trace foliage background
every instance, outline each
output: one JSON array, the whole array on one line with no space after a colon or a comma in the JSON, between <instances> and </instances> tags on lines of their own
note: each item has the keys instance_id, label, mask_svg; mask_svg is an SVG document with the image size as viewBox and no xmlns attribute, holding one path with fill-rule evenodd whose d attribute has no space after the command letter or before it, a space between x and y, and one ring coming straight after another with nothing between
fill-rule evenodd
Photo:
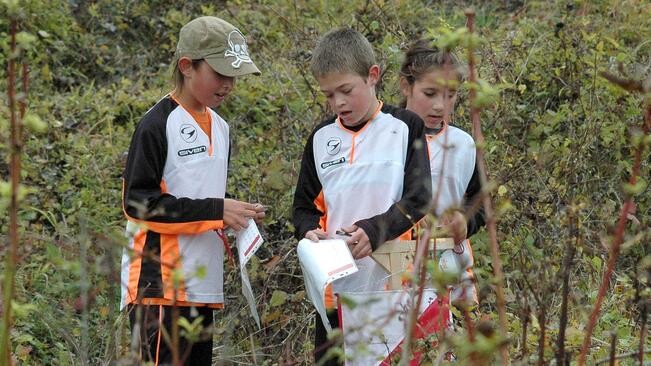
<instances>
[{"instance_id":1,"label":"foliage background","mask_svg":"<svg viewBox=\"0 0 651 366\"><path fill-rule=\"evenodd\" d=\"M478 53L481 76L501 91L494 106L482 112L489 171L494 182L511 338L511 356L523 364L536 363L541 310L546 309L545 363L552 360L559 325L560 281L558 274L565 246L581 237L570 278L571 285L567 348L576 358L588 316L601 280L610 234L624 200L621 187L631 169L630 129L641 124L642 98L627 95L599 76L600 71L615 71L619 61L629 73L641 79L648 76L651 65L651 5L643 1L577 1L435 2L370 0L350 2L308 1L222 1L214 2L27 0L20 2L21 29L35 38L25 40L30 68L29 108L49 125L45 134L27 134L22 181L35 190L21 203L22 242L12 345L17 363L35 365L129 363L129 333L119 309L119 261L125 223L120 207L122 163L135 125L146 110L172 88L170 63L180 27L198 15L216 15L231 21L249 37L250 51L264 75L239 79L235 91L218 112L232 125L233 145L228 192L236 198L263 203L269 207L264 227L266 242L249 269L264 327L258 331L241 296L236 269L227 268L228 305L217 317L217 360L241 363L309 363L313 330L313 308L306 298L289 221L293 192L304 142L314 125L329 113L308 69L310 53L318 36L335 26L349 25L363 32L375 46L384 74L380 97L393 104L399 103L396 73L405 44L420 35L436 34L439 27L463 27L465 6L475 6L479 31L486 41ZM617 353L635 350L639 341L640 313L650 288L639 280L649 270L651 196L647 187L637 198L637 223L630 221L625 245L592 342L591 362L606 357L612 332L617 333ZM482 314L496 318L488 241L484 230L472 238L482 298ZM0 108L0 174L8 181L8 109ZM7 89L8 19L0 15L0 90ZM462 97L454 121L470 132L468 107ZM79 307L80 289L89 285L94 302L87 310ZM7 242L7 216L0 214L2 242ZM649 180L649 153L643 158L642 178ZM569 232L568 215L579 218L578 231ZM5 92L0 99L7 106Z\"/></svg>"}]
</instances>

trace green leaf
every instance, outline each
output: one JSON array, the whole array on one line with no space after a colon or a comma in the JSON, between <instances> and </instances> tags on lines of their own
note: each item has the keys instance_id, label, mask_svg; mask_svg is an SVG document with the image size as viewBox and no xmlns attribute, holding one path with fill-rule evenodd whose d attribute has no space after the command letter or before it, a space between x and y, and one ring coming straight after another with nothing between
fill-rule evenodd
<instances>
[{"instance_id":1,"label":"green leaf","mask_svg":"<svg viewBox=\"0 0 651 366\"><path fill-rule=\"evenodd\" d=\"M274 290L270 302L270 306L272 307L276 307L281 305L284 304L288 296L289 295L285 292L280 290Z\"/></svg>"},{"instance_id":2,"label":"green leaf","mask_svg":"<svg viewBox=\"0 0 651 366\"><path fill-rule=\"evenodd\" d=\"M37 133L42 133L47 131L48 126L38 115L27 112L23 119L23 125L31 131Z\"/></svg>"}]
</instances>

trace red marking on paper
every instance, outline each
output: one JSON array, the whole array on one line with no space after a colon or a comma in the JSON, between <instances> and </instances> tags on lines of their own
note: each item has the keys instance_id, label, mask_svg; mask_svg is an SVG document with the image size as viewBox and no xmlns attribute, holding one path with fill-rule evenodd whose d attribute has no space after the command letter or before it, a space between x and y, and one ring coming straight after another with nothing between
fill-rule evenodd
<instances>
[{"instance_id":1,"label":"red marking on paper","mask_svg":"<svg viewBox=\"0 0 651 366\"><path fill-rule=\"evenodd\" d=\"M260 235L258 234L253 241L245 251L244 255L247 256L252 249L254 248L255 244L259 241L260 237Z\"/></svg>"},{"instance_id":2,"label":"red marking on paper","mask_svg":"<svg viewBox=\"0 0 651 366\"><path fill-rule=\"evenodd\" d=\"M346 265L334 270L329 272L328 275L329 276L331 276L335 274L345 270L353 267L353 265L354 264L350 263Z\"/></svg>"}]
</instances>

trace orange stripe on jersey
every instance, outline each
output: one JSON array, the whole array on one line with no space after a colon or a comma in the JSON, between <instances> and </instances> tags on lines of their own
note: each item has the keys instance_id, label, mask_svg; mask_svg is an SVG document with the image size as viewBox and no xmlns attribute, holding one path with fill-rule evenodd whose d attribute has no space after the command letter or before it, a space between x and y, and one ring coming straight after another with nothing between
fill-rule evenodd
<instances>
[{"instance_id":1,"label":"orange stripe on jersey","mask_svg":"<svg viewBox=\"0 0 651 366\"><path fill-rule=\"evenodd\" d=\"M157 346L156 351L155 362L155 366L157 366L159 362L160 344L163 325L163 311L162 306L159 306L159 314L158 333Z\"/></svg>"},{"instance_id":2,"label":"orange stripe on jersey","mask_svg":"<svg viewBox=\"0 0 651 366\"><path fill-rule=\"evenodd\" d=\"M314 201L315 207L320 211L323 213L319 221L319 225L322 230L327 231L327 206L326 204L324 194L322 189L321 191L317 197Z\"/></svg>"},{"instance_id":3,"label":"orange stripe on jersey","mask_svg":"<svg viewBox=\"0 0 651 366\"><path fill-rule=\"evenodd\" d=\"M186 234L195 234L218 229L222 229L224 226L223 220L213 220L195 221L180 223L164 223L138 219L131 216L127 213L124 203L125 182L123 178L122 198L123 197L122 207L125 217L129 220L139 224L145 225L148 229L161 234L177 234L181 233ZM162 193L167 193L167 189L165 181L163 180L160 182Z\"/></svg>"},{"instance_id":4,"label":"orange stripe on jersey","mask_svg":"<svg viewBox=\"0 0 651 366\"><path fill-rule=\"evenodd\" d=\"M139 230L134 237L134 248L133 246L134 253L133 258L130 259L129 276L127 287L127 303L131 303L136 300L138 291L138 284L139 282L142 264L142 259L146 238L146 232Z\"/></svg>"},{"instance_id":5,"label":"orange stripe on jersey","mask_svg":"<svg viewBox=\"0 0 651 366\"><path fill-rule=\"evenodd\" d=\"M212 156L212 142L211 133L212 119L207 107L204 107L204 112L197 112L187 107L178 100L175 96L170 94L170 97L185 110L190 114L204 132L208 137L210 142L209 155Z\"/></svg>"},{"instance_id":6,"label":"orange stripe on jersey","mask_svg":"<svg viewBox=\"0 0 651 366\"><path fill-rule=\"evenodd\" d=\"M427 144L428 157L431 159L430 145L429 144L432 141L436 138L437 138L447 130L448 125L449 124L444 122L444 124L440 131L434 135L426 134L425 133L426 140L428 144ZM433 169L433 167L430 168Z\"/></svg>"},{"instance_id":7,"label":"orange stripe on jersey","mask_svg":"<svg viewBox=\"0 0 651 366\"><path fill-rule=\"evenodd\" d=\"M223 220L211 220L182 223L162 223L150 221L139 220L129 216L125 213L128 219L137 223L145 225L148 229L161 234L177 234L181 233L188 234L195 234L223 228Z\"/></svg>"},{"instance_id":8,"label":"orange stripe on jersey","mask_svg":"<svg viewBox=\"0 0 651 366\"><path fill-rule=\"evenodd\" d=\"M404 233L396 239L399 240L412 240L412 231L413 227L408 230L408 231Z\"/></svg>"},{"instance_id":9,"label":"orange stripe on jersey","mask_svg":"<svg viewBox=\"0 0 651 366\"><path fill-rule=\"evenodd\" d=\"M352 145L351 152L349 158L349 164L352 165L354 160L355 143L355 139L360 133L366 129L377 116L381 110L383 105L383 101L378 101L378 106L371 117L365 125L358 131L352 131L344 125L340 118L341 117L337 117L337 122L342 129L347 132L352 134Z\"/></svg>"},{"instance_id":10,"label":"orange stripe on jersey","mask_svg":"<svg viewBox=\"0 0 651 366\"><path fill-rule=\"evenodd\" d=\"M330 283L326 288L324 293L325 307L327 309L331 309L335 308L335 300L332 283L331 285Z\"/></svg>"},{"instance_id":11,"label":"orange stripe on jersey","mask_svg":"<svg viewBox=\"0 0 651 366\"><path fill-rule=\"evenodd\" d=\"M185 287L183 278L179 278L178 288L176 289L177 293L175 295L174 280L174 271L180 271L181 267L182 267L177 235L161 234L160 236L161 254L161 274L164 297L168 299L176 299L184 302L186 299ZM172 266L164 264L172 264Z\"/></svg>"}]
</instances>

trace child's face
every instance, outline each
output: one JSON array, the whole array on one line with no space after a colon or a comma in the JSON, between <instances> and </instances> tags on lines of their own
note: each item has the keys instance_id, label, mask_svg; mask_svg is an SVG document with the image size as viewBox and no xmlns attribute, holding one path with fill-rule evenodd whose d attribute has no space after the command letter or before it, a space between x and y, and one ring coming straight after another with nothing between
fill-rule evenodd
<instances>
[{"instance_id":1,"label":"child's face","mask_svg":"<svg viewBox=\"0 0 651 366\"><path fill-rule=\"evenodd\" d=\"M235 84L235 78L222 75L213 70L208 63L202 61L196 69L191 67L184 74L185 78L183 92L187 92L202 106L207 106L213 108L218 107L224 99L232 90Z\"/></svg>"},{"instance_id":2,"label":"child's face","mask_svg":"<svg viewBox=\"0 0 651 366\"><path fill-rule=\"evenodd\" d=\"M374 64L369 71L369 75L366 79L354 73L331 73L317 78L321 90L325 95L330 107L341 119L344 125L351 126L355 126L368 120L371 118L377 106L377 99L375 95L375 86L379 78L379 67Z\"/></svg>"},{"instance_id":3,"label":"child's face","mask_svg":"<svg viewBox=\"0 0 651 366\"><path fill-rule=\"evenodd\" d=\"M407 101L406 109L414 112L418 114L428 128L437 128L441 127L444 120L449 121L449 115L453 112L457 97L457 89L459 82L459 76L457 72L453 71L446 72L441 69L435 69L417 78L411 86L405 78L401 78L401 89ZM447 96L446 93L446 84L447 86Z\"/></svg>"}]
</instances>

